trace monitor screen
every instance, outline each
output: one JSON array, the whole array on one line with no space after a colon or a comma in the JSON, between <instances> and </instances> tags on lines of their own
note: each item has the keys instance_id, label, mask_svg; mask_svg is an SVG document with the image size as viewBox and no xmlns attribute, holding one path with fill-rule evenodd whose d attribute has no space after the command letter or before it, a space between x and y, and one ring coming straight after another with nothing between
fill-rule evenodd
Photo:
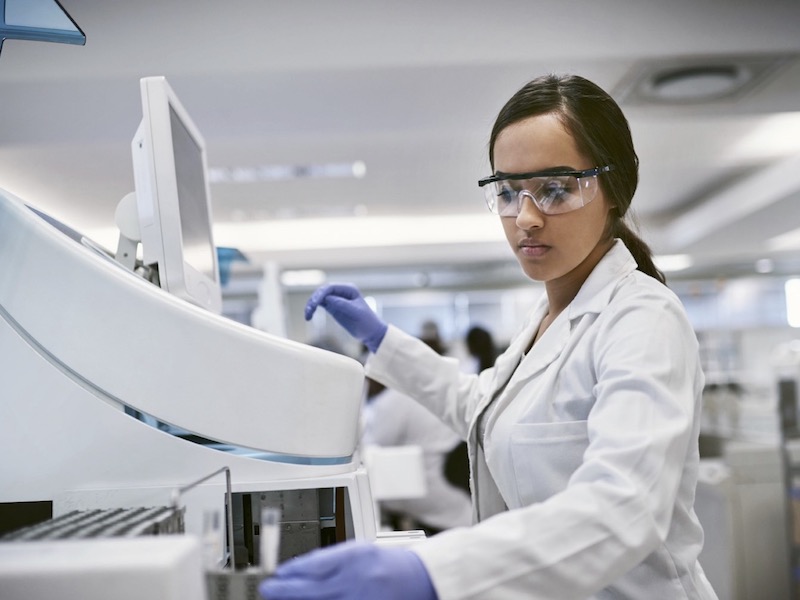
<instances>
[{"instance_id":1,"label":"monitor screen","mask_svg":"<svg viewBox=\"0 0 800 600\"><path fill-rule=\"evenodd\" d=\"M178 198L184 258L185 262L209 278L215 278L214 249L208 241L212 239L211 226L208 216L202 148L198 146L173 108L170 106L170 116Z\"/></svg>"},{"instance_id":2,"label":"monitor screen","mask_svg":"<svg viewBox=\"0 0 800 600\"><path fill-rule=\"evenodd\" d=\"M211 205L207 176L205 144L201 135L164 77L148 77L141 80L143 119L132 142L136 195L141 237L143 262L157 271L159 287L192 303L218 313L221 309L221 293L216 249L213 241Z\"/></svg>"}]
</instances>

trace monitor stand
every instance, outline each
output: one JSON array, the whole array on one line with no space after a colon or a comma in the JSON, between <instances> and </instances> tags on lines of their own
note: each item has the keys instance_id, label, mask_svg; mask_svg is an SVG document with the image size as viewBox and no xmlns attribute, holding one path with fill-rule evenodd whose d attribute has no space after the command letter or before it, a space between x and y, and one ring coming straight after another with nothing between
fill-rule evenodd
<instances>
[{"instance_id":1,"label":"monitor stand","mask_svg":"<svg viewBox=\"0 0 800 600\"><path fill-rule=\"evenodd\" d=\"M137 201L135 192L130 192L120 200L115 211L115 222L120 232L115 259L127 269L131 271L135 271L137 251L141 238L140 228L138 218L138 212Z\"/></svg>"}]
</instances>

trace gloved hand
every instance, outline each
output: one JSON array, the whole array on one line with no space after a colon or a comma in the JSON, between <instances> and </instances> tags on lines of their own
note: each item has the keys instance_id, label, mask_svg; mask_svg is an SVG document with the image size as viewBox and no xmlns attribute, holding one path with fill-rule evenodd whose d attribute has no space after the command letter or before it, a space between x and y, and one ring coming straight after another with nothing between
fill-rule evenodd
<instances>
[{"instance_id":1,"label":"gloved hand","mask_svg":"<svg viewBox=\"0 0 800 600\"><path fill-rule=\"evenodd\" d=\"M310 320L318 306L324 307L338 323L351 335L362 342L372 353L376 352L387 331L388 327L370 308L366 303L360 292L355 286L347 284L329 284L320 287L310 297L305 308L305 319Z\"/></svg>"},{"instance_id":2,"label":"gloved hand","mask_svg":"<svg viewBox=\"0 0 800 600\"><path fill-rule=\"evenodd\" d=\"M382 547L371 543L351 541L328 548L317 550L280 565L273 577L264 580L259 586L259 593L265 600L359 600L363 599L398 600L437 600L437 596L425 567L417 555L407 548L397 547Z\"/></svg>"}]
</instances>

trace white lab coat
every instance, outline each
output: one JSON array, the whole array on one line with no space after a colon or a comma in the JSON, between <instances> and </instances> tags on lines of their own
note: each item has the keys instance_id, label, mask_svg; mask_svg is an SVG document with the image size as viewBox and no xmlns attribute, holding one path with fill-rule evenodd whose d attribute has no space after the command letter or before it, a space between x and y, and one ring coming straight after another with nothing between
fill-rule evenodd
<instances>
[{"instance_id":1,"label":"white lab coat","mask_svg":"<svg viewBox=\"0 0 800 600\"><path fill-rule=\"evenodd\" d=\"M699 462L698 441L703 381L696 338L678 298L664 285L636 270L636 263L622 242L617 240L583 285L571 304L561 313L527 355L523 355L548 309L545 295L494 367L477 376L463 373L455 361L435 354L419 341L392 327L367 365L368 376L416 398L468 440L475 526L446 531L413 547L429 571L440 599L623 599L637 600L710 599L717 598L697 561L704 537L693 507ZM478 418L498 393L487 419L483 449L478 443Z\"/></svg>"},{"instance_id":2,"label":"white lab coat","mask_svg":"<svg viewBox=\"0 0 800 600\"><path fill-rule=\"evenodd\" d=\"M364 427L362 440L365 445L373 444L381 446L419 446L421 450L426 487L426 493L423 497L386 500L381 502L382 508L407 514L426 525L440 529L469 525L472 520L471 502L467 492L449 483L444 474L446 455L462 440L457 434L433 414L411 398L387 387L368 401L364 409Z\"/></svg>"}]
</instances>

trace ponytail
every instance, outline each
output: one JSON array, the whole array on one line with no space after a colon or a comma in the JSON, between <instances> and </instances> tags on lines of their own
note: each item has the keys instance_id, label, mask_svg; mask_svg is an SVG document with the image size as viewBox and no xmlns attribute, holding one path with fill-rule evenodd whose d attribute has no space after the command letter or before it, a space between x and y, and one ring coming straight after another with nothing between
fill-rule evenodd
<instances>
[{"instance_id":1,"label":"ponytail","mask_svg":"<svg viewBox=\"0 0 800 600\"><path fill-rule=\"evenodd\" d=\"M652 258L652 252L648 245L626 224L624 220L617 218L612 225L612 236L620 239L631 253L637 264L638 270L654 278L663 284L666 284L666 278L662 271L656 267Z\"/></svg>"}]
</instances>

